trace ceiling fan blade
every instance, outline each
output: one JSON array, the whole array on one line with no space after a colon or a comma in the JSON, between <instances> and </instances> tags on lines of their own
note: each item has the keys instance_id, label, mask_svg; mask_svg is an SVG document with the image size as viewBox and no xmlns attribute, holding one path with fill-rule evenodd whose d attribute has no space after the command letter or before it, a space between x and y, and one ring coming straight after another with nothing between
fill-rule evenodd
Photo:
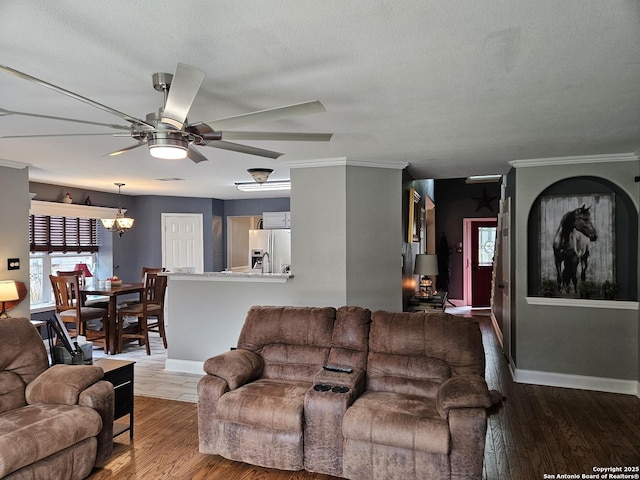
<instances>
[{"instance_id":1,"label":"ceiling fan blade","mask_svg":"<svg viewBox=\"0 0 640 480\"><path fill-rule=\"evenodd\" d=\"M118 135L111 133L79 133L77 134L42 134L20 135L16 135L0 136L0 138L27 138L48 137L59 137L82 136L103 136L107 135L112 136Z\"/></svg>"},{"instance_id":2,"label":"ceiling fan blade","mask_svg":"<svg viewBox=\"0 0 640 480\"><path fill-rule=\"evenodd\" d=\"M129 131L132 128L129 126L103 123L90 121L61 117L46 115L23 112L12 111L0 108L0 116L16 115L33 117L65 121L91 125L102 126L110 128Z\"/></svg>"},{"instance_id":3,"label":"ceiling fan blade","mask_svg":"<svg viewBox=\"0 0 640 480\"><path fill-rule=\"evenodd\" d=\"M204 73L196 68L182 63L178 63L176 71L173 77L167 98L161 122L173 126L180 131L183 127L188 113L205 77Z\"/></svg>"},{"instance_id":4,"label":"ceiling fan blade","mask_svg":"<svg viewBox=\"0 0 640 480\"><path fill-rule=\"evenodd\" d=\"M102 157L109 156L116 156L134 149L147 144L145 143L147 142L141 142L137 144L127 147L101 156L104 156Z\"/></svg>"},{"instance_id":5,"label":"ceiling fan blade","mask_svg":"<svg viewBox=\"0 0 640 480\"><path fill-rule=\"evenodd\" d=\"M307 102L269 109L254 112L212 121L206 123L214 130L220 130L231 129L262 121L273 121L292 117L325 112L326 110L320 101L316 100Z\"/></svg>"},{"instance_id":6,"label":"ceiling fan blade","mask_svg":"<svg viewBox=\"0 0 640 480\"><path fill-rule=\"evenodd\" d=\"M225 131L221 132L223 140L248 140L281 141L328 141L332 138L332 134L328 133L308 133L286 132L265 132L243 131Z\"/></svg>"},{"instance_id":7,"label":"ceiling fan blade","mask_svg":"<svg viewBox=\"0 0 640 480\"><path fill-rule=\"evenodd\" d=\"M40 85L58 92L102 110L117 116L137 126L144 126L155 130L155 126L143 120L142 120L121 112L70 91L49 83L27 74L6 66L0 64L0 69L8 73Z\"/></svg>"},{"instance_id":8,"label":"ceiling fan blade","mask_svg":"<svg viewBox=\"0 0 640 480\"><path fill-rule=\"evenodd\" d=\"M193 161L193 162L198 163L209 160L192 146L191 145L188 149L187 153L187 157Z\"/></svg>"},{"instance_id":9,"label":"ceiling fan blade","mask_svg":"<svg viewBox=\"0 0 640 480\"><path fill-rule=\"evenodd\" d=\"M276 152L249 146L237 144L229 142L221 141L213 141L207 144L208 146L216 148L259 156L274 159L276 159L284 154L282 153Z\"/></svg>"}]
</instances>

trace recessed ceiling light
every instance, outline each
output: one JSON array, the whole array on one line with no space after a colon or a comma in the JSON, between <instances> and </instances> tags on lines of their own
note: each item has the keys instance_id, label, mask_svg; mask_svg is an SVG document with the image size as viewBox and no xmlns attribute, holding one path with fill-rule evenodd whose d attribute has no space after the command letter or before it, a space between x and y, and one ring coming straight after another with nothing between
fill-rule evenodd
<instances>
[{"instance_id":1,"label":"recessed ceiling light","mask_svg":"<svg viewBox=\"0 0 640 480\"><path fill-rule=\"evenodd\" d=\"M155 180L159 181L168 182L179 181L183 181L186 179L174 177L169 177L167 178L159 178Z\"/></svg>"}]
</instances>

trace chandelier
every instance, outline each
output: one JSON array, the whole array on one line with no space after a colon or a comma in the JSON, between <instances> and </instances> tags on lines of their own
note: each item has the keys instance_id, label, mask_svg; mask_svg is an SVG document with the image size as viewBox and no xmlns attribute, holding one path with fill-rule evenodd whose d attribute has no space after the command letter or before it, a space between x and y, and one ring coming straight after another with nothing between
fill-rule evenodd
<instances>
[{"instance_id":1,"label":"chandelier","mask_svg":"<svg viewBox=\"0 0 640 480\"><path fill-rule=\"evenodd\" d=\"M123 183L114 183L114 185L118 186L118 193L119 197L118 210L115 218L100 219L105 229L115 232L120 236L132 227L134 223L134 219L132 218L125 217L121 205L120 201L121 195L121 187L126 185Z\"/></svg>"}]
</instances>

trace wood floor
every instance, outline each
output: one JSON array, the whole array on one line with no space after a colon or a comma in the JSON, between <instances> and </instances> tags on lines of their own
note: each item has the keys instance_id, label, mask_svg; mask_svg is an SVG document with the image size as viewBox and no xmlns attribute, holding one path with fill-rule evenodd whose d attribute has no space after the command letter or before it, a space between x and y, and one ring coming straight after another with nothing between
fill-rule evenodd
<instances>
[{"instance_id":1,"label":"wood floor","mask_svg":"<svg viewBox=\"0 0 640 480\"><path fill-rule=\"evenodd\" d=\"M481 324L487 360L486 376L489 387L501 390L507 398L503 406L489 416L483 480L531 480L544 478L544 474L592 474L594 467L640 466L640 398L629 396L513 383L504 358L498 347L488 317L477 317ZM135 439L131 441L126 434L116 438L113 459L105 468L97 470L89 477L94 480L111 479L146 479L283 480L327 480L335 477L309 473L272 470L229 461L217 456L200 454L198 449L196 404L156 398L136 396Z\"/></svg>"}]
</instances>

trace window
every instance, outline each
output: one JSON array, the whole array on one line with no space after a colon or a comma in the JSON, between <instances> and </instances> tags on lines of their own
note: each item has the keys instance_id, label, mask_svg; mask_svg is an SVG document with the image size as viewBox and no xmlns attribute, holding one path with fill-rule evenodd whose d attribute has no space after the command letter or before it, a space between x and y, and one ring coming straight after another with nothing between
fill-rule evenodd
<instances>
[{"instance_id":1,"label":"window","mask_svg":"<svg viewBox=\"0 0 640 480\"><path fill-rule=\"evenodd\" d=\"M73 270L77 263L86 263L91 271L95 271L96 261L96 253L99 248L99 237L96 219L42 215L30 215L29 221L30 261L30 302L32 309L39 306L50 305L54 303L49 279L49 275L61 270Z\"/></svg>"},{"instance_id":2,"label":"window","mask_svg":"<svg viewBox=\"0 0 640 480\"><path fill-rule=\"evenodd\" d=\"M49 277L50 273L55 275L58 271L67 271L74 270L75 265L79 263L85 263L91 272L95 272L96 259L96 255L90 252L76 253L59 253L33 252L30 255L30 303L32 308L36 308L39 306L50 305L54 303Z\"/></svg>"},{"instance_id":3,"label":"window","mask_svg":"<svg viewBox=\"0 0 640 480\"><path fill-rule=\"evenodd\" d=\"M478 227L478 266L492 266L493 262L495 246L496 231L496 227Z\"/></svg>"},{"instance_id":4,"label":"window","mask_svg":"<svg viewBox=\"0 0 640 480\"><path fill-rule=\"evenodd\" d=\"M92 218L82 218L40 215L30 215L30 252L40 251L47 252L93 252L98 251L99 243L97 220Z\"/></svg>"}]
</instances>

